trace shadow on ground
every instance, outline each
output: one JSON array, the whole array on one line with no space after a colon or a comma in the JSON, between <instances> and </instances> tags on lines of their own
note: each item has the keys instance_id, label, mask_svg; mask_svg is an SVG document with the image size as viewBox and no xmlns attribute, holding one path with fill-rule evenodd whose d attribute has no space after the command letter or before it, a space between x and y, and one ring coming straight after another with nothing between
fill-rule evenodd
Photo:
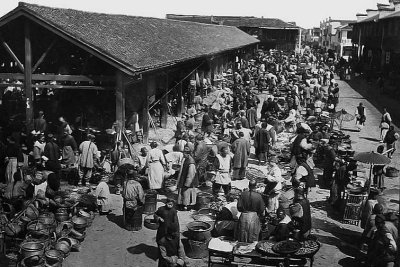
<instances>
[{"instance_id":1,"label":"shadow on ground","mask_svg":"<svg viewBox=\"0 0 400 267\"><path fill-rule=\"evenodd\" d=\"M147 257L155 261L158 259L158 248L154 246L151 246L143 243L141 244L127 248L127 251L130 253L135 255L142 254L144 253Z\"/></svg>"},{"instance_id":2,"label":"shadow on ground","mask_svg":"<svg viewBox=\"0 0 400 267\"><path fill-rule=\"evenodd\" d=\"M107 219L111 222L115 223L118 226L122 228L123 228L123 215L121 215L109 214L108 216L107 214Z\"/></svg>"}]
</instances>

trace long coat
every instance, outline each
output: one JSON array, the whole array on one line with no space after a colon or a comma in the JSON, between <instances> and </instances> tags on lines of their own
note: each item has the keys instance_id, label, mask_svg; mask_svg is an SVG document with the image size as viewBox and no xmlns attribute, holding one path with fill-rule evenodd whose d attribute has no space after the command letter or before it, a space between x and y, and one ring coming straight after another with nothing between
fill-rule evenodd
<instances>
[{"instance_id":1,"label":"long coat","mask_svg":"<svg viewBox=\"0 0 400 267\"><path fill-rule=\"evenodd\" d=\"M243 138L238 138L240 139L235 140L232 145L232 151L234 152L233 163L233 168L243 168L247 167L248 163L248 157L250 153L250 142Z\"/></svg>"}]
</instances>

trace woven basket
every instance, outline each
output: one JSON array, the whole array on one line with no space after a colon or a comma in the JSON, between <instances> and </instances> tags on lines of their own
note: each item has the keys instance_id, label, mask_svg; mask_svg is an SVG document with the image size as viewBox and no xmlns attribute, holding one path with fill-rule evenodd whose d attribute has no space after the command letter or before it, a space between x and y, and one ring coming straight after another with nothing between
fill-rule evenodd
<instances>
[{"instance_id":1,"label":"woven basket","mask_svg":"<svg viewBox=\"0 0 400 267\"><path fill-rule=\"evenodd\" d=\"M246 172L246 178L250 180L257 180L257 181L261 180L263 181L266 177L264 173L260 170L252 167L248 167L247 171Z\"/></svg>"},{"instance_id":2,"label":"woven basket","mask_svg":"<svg viewBox=\"0 0 400 267\"><path fill-rule=\"evenodd\" d=\"M395 177L399 176L399 170L393 167L387 167L386 170L385 176L390 177Z\"/></svg>"}]
</instances>

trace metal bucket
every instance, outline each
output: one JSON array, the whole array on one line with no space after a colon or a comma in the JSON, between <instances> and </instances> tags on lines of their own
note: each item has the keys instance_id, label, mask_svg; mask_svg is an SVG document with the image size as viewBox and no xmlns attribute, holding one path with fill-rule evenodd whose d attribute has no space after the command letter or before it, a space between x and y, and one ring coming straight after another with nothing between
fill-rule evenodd
<instances>
[{"instance_id":1,"label":"metal bucket","mask_svg":"<svg viewBox=\"0 0 400 267\"><path fill-rule=\"evenodd\" d=\"M145 202L143 212L145 214L154 214L156 210L157 202L157 192L152 190L147 192L145 198Z\"/></svg>"},{"instance_id":2,"label":"metal bucket","mask_svg":"<svg viewBox=\"0 0 400 267\"><path fill-rule=\"evenodd\" d=\"M25 241L20 245L21 253L22 257L25 258L36 256L42 257L44 253L45 245L42 243L38 241Z\"/></svg>"}]
</instances>

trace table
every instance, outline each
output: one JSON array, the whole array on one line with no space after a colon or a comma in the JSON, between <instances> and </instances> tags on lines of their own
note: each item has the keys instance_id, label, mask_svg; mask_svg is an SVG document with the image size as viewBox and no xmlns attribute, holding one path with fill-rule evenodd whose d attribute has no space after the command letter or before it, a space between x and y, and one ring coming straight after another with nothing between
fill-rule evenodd
<instances>
[{"instance_id":1,"label":"table","mask_svg":"<svg viewBox=\"0 0 400 267\"><path fill-rule=\"evenodd\" d=\"M238 252L238 248L241 246L246 246L251 244L247 243L238 242L232 252L223 252L215 250L209 249L209 256L208 267L210 267L216 264L228 266L250 266L254 267L263 266L284 266L303 266L307 263L307 259L311 260L310 261L310 267L312 267L314 262L314 255L319 251L320 245L318 242L319 248L311 253L305 253L305 249L303 247L297 252L291 255L284 255L276 253L272 250L272 246L277 242L271 241L260 241L268 244L268 249L264 252L260 252L256 249L244 254ZM244 260L250 260L250 262L244 262Z\"/></svg>"}]
</instances>

